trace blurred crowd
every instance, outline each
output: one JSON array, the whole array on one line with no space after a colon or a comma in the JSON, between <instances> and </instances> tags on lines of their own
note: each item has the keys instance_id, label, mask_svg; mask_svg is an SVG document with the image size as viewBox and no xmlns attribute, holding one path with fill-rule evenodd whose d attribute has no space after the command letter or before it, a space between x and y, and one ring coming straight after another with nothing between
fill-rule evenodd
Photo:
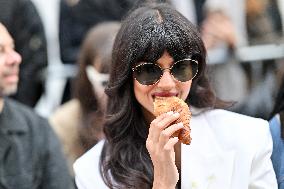
<instances>
[{"instance_id":1,"label":"blurred crowd","mask_svg":"<svg viewBox=\"0 0 284 189\"><path fill-rule=\"evenodd\" d=\"M101 125L107 100L104 94L104 87L107 83L111 60L111 52L115 36L120 26L120 21L126 16L128 12L148 0L53 0L49 1L39 0L0 0L0 21L5 27L13 39L15 51L22 57L19 66L19 79L17 91L7 95L16 101L28 106L47 120L59 138L66 158L71 178L73 177L72 165L76 159L104 137ZM214 91L221 99L233 103L229 110L239 113L268 120L271 116L284 73L284 0L184 0L162 0L158 2L168 2L197 26L201 33L208 52L209 75L211 79ZM61 188L51 186L48 188ZM60 156L58 161L64 158ZM66 189L66 186L58 184ZM59 172L63 175L65 171ZM0 189L2 184L0 179Z\"/></svg>"},{"instance_id":2,"label":"blurred crowd","mask_svg":"<svg viewBox=\"0 0 284 189\"><path fill-rule=\"evenodd\" d=\"M170 0L169 2L178 10L199 27L208 50L210 68L209 72L212 77L214 89L218 96L225 100L236 102L232 110L244 114L267 119L272 109L274 99L279 86L279 80L283 73L283 67L281 63L283 60L283 26L282 22L283 18L283 12L281 8L283 4L282 0L244 0L234 2L234 9L232 9L232 2L224 0L191 1L181 0ZM45 32L48 37L49 32L53 27L57 28L47 43L43 43L49 51L49 64L45 63L44 71L39 73L44 91L41 91L41 100L38 95L32 102L25 102L24 98L17 97L23 102L35 106L36 110L43 116L47 117L61 104L72 98L72 81L76 74L77 70L77 62L80 46L84 36L91 27L101 22L112 21L119 21L133 8L143 1L135 0L111 1L75 0L55 0L51 4L52 8L41 15L45 20L49 18L51 10L59 16L53 18L53 22L49 21L42 22L45 26ZM33 0L40 12L46 5L39 0ZM272 48L268 45L274 45L277 47ZM58 53L51 53L57 49ZM274 48L278 49L278 53L275 52ZM52 49L47 47L52 45ZM227 77L232 75L236 77ZM28 90L30 93L34 90ZM163 0L160 2L167 2ZM56 26L50 26L52 24Z\"/></svg>"}]
</instances>

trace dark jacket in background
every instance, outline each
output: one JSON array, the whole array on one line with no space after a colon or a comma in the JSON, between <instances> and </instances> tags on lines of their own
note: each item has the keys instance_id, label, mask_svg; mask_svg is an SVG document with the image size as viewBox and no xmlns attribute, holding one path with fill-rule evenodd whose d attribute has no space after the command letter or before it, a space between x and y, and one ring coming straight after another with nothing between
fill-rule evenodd
<instances>
[{"instance_id":1,"label":"dark jacket in background","mask_svg":"<svg viewBox=\"0 0 284 189\"><path fill-rule=\"evenodd\" d=\"M93 26L99 23L107 21L120 21L128 12L131 9L136 5L138 1L144 2L144 0L81 0L75 5L68 4L68 0L61 0L60 9L59 34L61 59L63 63L75 63L77 59L78 52L83 38L89 29Z\"/></svg>"},{"instance_id":2,"label":"dark jacket in background","mask_svg":"<svg viewBox=\"0 0 284 189\"><path fill-rule=\"evenodd\" d=\"M20 78L18 88L18 92L12 97L27 105L32 107L36 104L43 92L44 88L44 83L41 77L42 70L46 67L48 62L47 55L47 47L45 34L43 26L42 21L33 3L29 0L0 0L0 20L7 28L13 39L14 39L16 51L22 56L22 62L20 66Z\"/></svg>"},{"instance_id":3,"label":"dark jacket in background","mask_svg":"<svg viewBox=\"0 0 284 189\"><path fill-rule=\"evenodd\" d=\"M93 26L102 22L111 21L120 21L128 12L131 9L139 2L143 2L146 0L80 0L77 4L73 5L69 3L68 4L69 0L60 0L60 8L59 31L59 35L60 53L61 61L65 64L75 64L77 61L80 46L82 41L89 29ZM68 79L64 90L62 99L62 103L66 102L72 98L72 78L66 78Z\"/></svg>"},{"instance_id":4,"label":"dark jacket in background","mask_svg":"<svg viewBox=\"0 0 284 189\"><path fill-rule=\"evenodd\" d=\"M73 187L71 178L69 175L65 159L62 153L59 141L48 123L45 119L38 116L33 111L17 102L9 99L4 99L4 108L0 115L0 189L68 189Z\"/></svg>"}]
</instances>

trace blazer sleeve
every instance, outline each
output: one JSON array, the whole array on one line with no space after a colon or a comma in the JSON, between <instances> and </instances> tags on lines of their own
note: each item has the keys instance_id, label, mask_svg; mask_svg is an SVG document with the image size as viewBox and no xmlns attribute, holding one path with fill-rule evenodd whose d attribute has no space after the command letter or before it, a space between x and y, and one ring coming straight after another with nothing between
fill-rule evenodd
<instances>
[{"instance_id":1,"label":"blazer sleeve","mask_svg":"<svg viewBox=\"0 0 284 189\"><path fill-rule=\"evenodd\" d=\"M88 189L86 186L85 187L81 179L81 178L78 174L75 176L75 179L76 185L78 189Z\"/></svg>"},{"instance_id":2,"label":"blazer sleeve","mask_svg":"<svg viewBox=\"0 0 284 189\"><path fill-rule=\"evenodd\" d=\"M73 168L75 176L75 183L78 189L87 189L92 187L91 185L91 187L87 184L85 183L88 183L88 180L85 179L87 179L88 175L87 173L87 177L83 175L85 175L85 174L84 170L82 169L84 169L82 165L83 163L84 165L84 161L82 164L81 162L83 161L79 159L81 158L77 159L73 165Z\"/></svg>"},{"instance_id":3,"label":"blazer sleeve","mask_svg":"<svg viewBox=\"0 0 284 189\"><path fill-rule=\"evenodd\" d=\"M277 183L275 174L270 157L271 157L272 151L272 138L270 133L269 126L267 121L265 121L265 126L263 127L260 126L256 132L259 132L259 138L255 139L259 141L257 141L256 152L252 161L251 173L251 177L249 187L249 189L277 189Z\"/></svg>"}]
</instances>

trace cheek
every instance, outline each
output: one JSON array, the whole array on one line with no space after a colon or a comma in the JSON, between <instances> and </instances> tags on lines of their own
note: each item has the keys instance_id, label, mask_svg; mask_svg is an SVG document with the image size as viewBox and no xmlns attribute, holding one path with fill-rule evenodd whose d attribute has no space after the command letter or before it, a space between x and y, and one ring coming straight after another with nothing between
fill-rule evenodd
<instances>
[{"instance_id":1,"label":"cheek","mask_svg":"<svg viewBox=\"0 0 284 189\"><path fill-rule=\"evenodd\" d=\"M152 102L151 95L151 91L153 87L149 86L145 86L140 84L135 80L134 81L134 93L137 100L144 108L149 109L149 105L150 106Z\"/></svg>"},{"instance_id":2,"label":"cheek","mask_svg":"<svg viewBox=\"0 0 284 189\"><path fill-rule=\"evenodd\" d=\"M140 98L147 96L149 90L148 87L140 84L135 80L134 83L134 91L136 99L139 101Z\"/></svg>"},{"instance_id":3,"label":"cheek","mask_svg":"<svg viewBox=\"0 0 284 189\"><path fill-rule=\"evenodd\" d=\"M5 71L4 70L5 70L5 67L3 62L1 62L1 60L0 60L0 77L2 78L2 76ZM0 58L1 59L1 58Z\"/></svg>"},{"instance_id":4,"label":"cheek","mask_svg":"<svg viewBox=\"0 0 284 189\"><path fill-rule=\"evenodd\" d=\"M189 82L180 83L179 89L180 87L181 94L180 98L184 100L188 97L190 90L192 82L193 81L187 81Z\"/></svg>"},{"instance_id":5,"label":"cheek","mask_svg":"<svg viewBox=\"0 0 284 189\"><path fill-rule=\"evenodd\" d=\"M0 68L1 70L4 64L5 64L5 60L4 55L3 56L0 52Z\"/></svg>"}]
</instances>

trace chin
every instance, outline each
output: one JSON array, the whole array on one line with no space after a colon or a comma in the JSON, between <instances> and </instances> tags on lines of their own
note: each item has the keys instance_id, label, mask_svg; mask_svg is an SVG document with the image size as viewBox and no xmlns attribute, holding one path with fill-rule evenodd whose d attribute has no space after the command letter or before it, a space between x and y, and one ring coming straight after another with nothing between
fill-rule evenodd
<instances>
[{"instance_id":1,"label":"chin","mask_svg":"<svg viewBox=\"0 0 284 189\"><path fill-rule=\"evenodd\" d=\"M3 94L6 96L12 95L16 93L17 91L17 85L12 85L8 87L7 87L3 90Z\"/></svg>"}]
</instances>

